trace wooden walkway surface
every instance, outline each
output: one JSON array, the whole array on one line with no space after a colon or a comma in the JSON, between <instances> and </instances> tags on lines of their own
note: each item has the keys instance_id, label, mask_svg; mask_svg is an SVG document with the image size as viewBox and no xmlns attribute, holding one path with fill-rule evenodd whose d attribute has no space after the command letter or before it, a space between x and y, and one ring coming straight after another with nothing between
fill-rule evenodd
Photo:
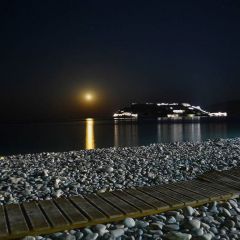
<instances>
[{"instance_id":1,"label":"wooden walkway surface","mask_svg":"<svg viewBox=\"0 0 240 240\"><path fill-rule=\"evenodd\" d=\"M127 217L140 217L178 208L182 208L187 205L196 206L216 200L219 201L239 197L240 191L240 167L226 171L220 172L215 171L207 173L201 176L196 180L150 187L143 187L135 189L127 189L123 191L117 191L88 195L84 197L59 198L51 200L47 200L36 202L29 202L21 204L16 204L0 206L0 240L17 239L29 235L33 235L46 234L70 229L83 227L100 223L104 223L121 220Z\"/></svg>"}]
</instances>

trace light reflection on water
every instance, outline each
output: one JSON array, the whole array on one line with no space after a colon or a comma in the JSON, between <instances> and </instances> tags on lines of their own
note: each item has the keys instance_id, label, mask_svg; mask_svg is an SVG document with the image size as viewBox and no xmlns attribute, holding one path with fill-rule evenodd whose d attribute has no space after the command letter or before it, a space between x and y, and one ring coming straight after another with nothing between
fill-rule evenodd
<instances>
[{"instance_id":1,"label":"light reflection on water","mask_svg":"<svg viewBox=\"0 0 240 240\"><path fill-rule=\"evenodd\" d=\"M138 126L136 123L132 124L131 123L127 124L122 124L115 120L114 123L114 145L115 147L124 146L137 146L138 144Z\"/></svg>"},{"instance_id":2,"label":"light reflection on water","mask_svg":"<svg viewBox=\"0 0 240 240\"><path fill-rule=\"evenodd\" d=\"M49 123L0 125L0 155L6 155L20 153L54 152L58 152L75 150L125 146L134 146L147 145L153 143L163 143L179 141L202 141L207 139L240 137L240 126L239 121L217 122L170 123L154 121L144 121L140 122L128 121L124 121L102 120L89 118L84 120L72 122Z\"/></svg>"},{"instance_id":3,"label":"light reflection on water","mask_svg":"<svg viewBox=\"0 0 240 240\"><path fill-rule=\"evenodd\" d=\"M85 149L93 149L95 148L95 144L94 129L94 119L90 118L87 118L86 121L86 135L85 140L86 138L85 145Z\"/></svg>"},{"instance_id":4,"label":"light reflection on water","mask_svg":"<svg viewBox=\"0 0 240 240\"><path fill-rule=\"evenodd\" d=\"M135 122L130 121L126 122L115 120L113 130L113 146L117 147L122 146L137 146L145 143L141 141L139 144L139 140L146 139L148 142L145 144L157 142L159 143L164 142L189 141L196 142L205 139L205 135L208 135L212 137L227 137L227 128L226 124L209 125L205 125L201 126L201 123L170 123L172 124L164 123L158 123L154 125L149 125L148 128L144 125L139 124ZM94 125L95 126L94 118L88 118L85 122L85 129L86 133L85 142L85 149L95 149L101 143L97 142L96 144ZM203 136L201 135L203 130ZM145 131L143 130L145 127ZM213 134L213 136L210 135Z\"/></svg>"},{"instance_id":5,"label":"light reflection on water","mask_svg":"<svg viewBox=\"0 0 240 240\"><path fill-rule=\"evenodd\" d=\"M198 122L190 123L165 123L143 124L139 124L136 122L123 122L115 120L114 123L114 146L134 146L152 143L157 142L159 143L163 142L190 141L194 142L201 141L205 139L214 138L224 138L228 137L227 128L227 123L206 123L208 124Z\"/></svg>"}]
</instances>

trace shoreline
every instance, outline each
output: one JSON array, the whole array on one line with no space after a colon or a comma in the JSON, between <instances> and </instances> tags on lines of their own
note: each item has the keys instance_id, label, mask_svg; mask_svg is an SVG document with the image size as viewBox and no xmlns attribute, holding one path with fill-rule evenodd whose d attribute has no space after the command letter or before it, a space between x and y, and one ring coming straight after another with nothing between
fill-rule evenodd
<instances>
[{"instance_id":1,"label":"shoreline","mask_svg":"<svg viewBox=\"0 0 240 240\"><path fill-rule=\"evenodd\" d=\"M224 170L229 169L235 166L240 166L240 138L226 139L211 140L199 142L180 142L164 144L151 144L147 146L132 147L105 148L93 150L85 150L65 152L61 152L18 155L4 156L0 162L0 204L20 203L25 201L49 199L53 197L69 196L109 191L140 186L148 186L193 179L207 171L212 170Z\"/></svg>"}]
</instances>

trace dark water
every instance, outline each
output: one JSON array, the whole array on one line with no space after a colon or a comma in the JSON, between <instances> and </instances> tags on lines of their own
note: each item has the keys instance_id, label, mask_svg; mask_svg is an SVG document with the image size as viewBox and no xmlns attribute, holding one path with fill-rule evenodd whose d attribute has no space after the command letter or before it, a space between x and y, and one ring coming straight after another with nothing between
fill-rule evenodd
<instances>
[{"instance_id":1,"label":"dark water","mask_svg":"<svg viewBox=\"0 0 240 240\"><path fill-rule=\"evenodd\" d=\"M122 122L111 120L106 120L86 119L86 120L64 123L18 124L0 125L0 155L6 155L20 153L32 153L46 151L62 151L99 148L114 146L132 146L145 145L158 142L191 141L199 141L207 139L240 137L240 125L237 121L214 122L176 123L163 123L154 121L136 122L126 121L128 122Z\"/></svg>"}]
</instances>

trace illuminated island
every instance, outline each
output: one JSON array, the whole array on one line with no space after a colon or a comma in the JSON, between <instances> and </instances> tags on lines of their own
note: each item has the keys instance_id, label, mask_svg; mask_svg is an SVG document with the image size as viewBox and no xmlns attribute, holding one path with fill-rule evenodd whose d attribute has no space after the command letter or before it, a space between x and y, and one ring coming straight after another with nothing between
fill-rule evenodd
<instances>
[{"instance_id":1,"label":"illuminated island","mask_svg":"<svg viewBox=\"0 0 240 240\"><path fill-rule=\"evenodd\" d=\"M187 103L132 103L131 106L123 108L119 110L113 114L113 118L118 119L127 119L150 118L156 118L160 120L169 120L174 119L172 120L183 119L197 119L205 117L227 117L227 112L214 112L212 113L204 110L199 106L193 106Z\"/></svg>"}]
</instances>

